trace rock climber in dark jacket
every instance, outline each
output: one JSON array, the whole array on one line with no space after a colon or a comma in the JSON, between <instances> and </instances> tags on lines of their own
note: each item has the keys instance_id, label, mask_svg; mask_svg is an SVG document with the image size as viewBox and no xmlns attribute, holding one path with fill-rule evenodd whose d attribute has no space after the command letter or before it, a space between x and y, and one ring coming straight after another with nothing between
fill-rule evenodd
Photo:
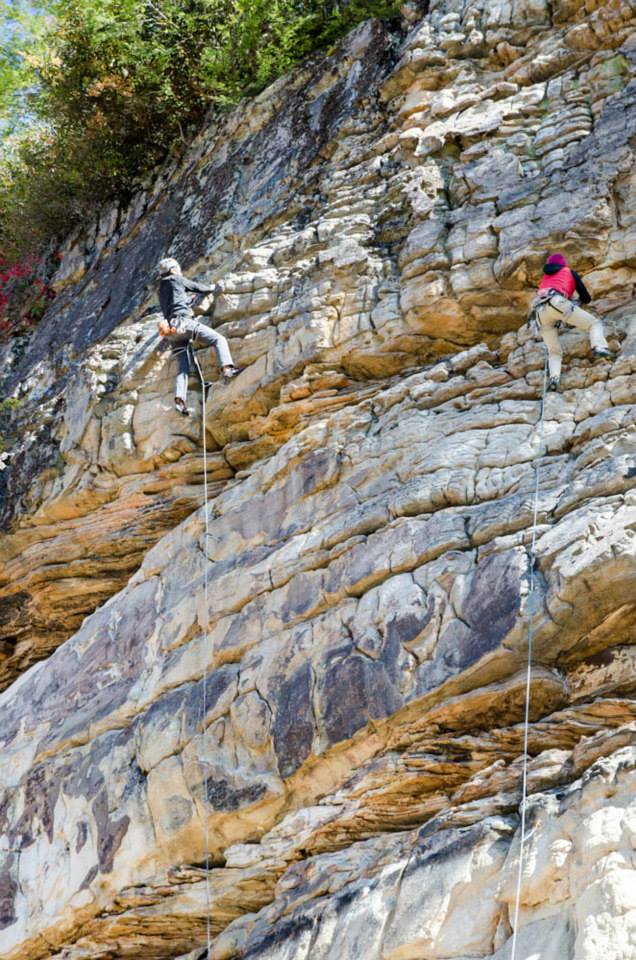
<instances>
[{"instance_id":1,"label":"rock climber in dark jacket","mask_svg":"<svg viewBox=\"0 0 636 960\"><path fill-rule=\"evenodd\" d=\"M177 371L175 389L175 407L183 416L188 416L187 398L188 378L190 372L191 350L194 345L214 346L225 381L229 380L240 372L234 365L227 341L222 335L194 318L191 304L194 297L190 294L214 292L215 288L198 283L183 276L178 262L172 258L164 258L159 265L160 276L159 299L163 318L158 325L159 333L164 339L161 350L169 346L177 361Z\"/></svg>"},{"instance_id":2,"label":"rock climber in dark jacket","mask_svg":"<svg viewBox=\"0 0 636 960\"><path fill-rule=\"evenodd\" d=\"M612 356L605 338L601 320L581 308L577 303L589 304L591 297L578 273L570 268L564 256L557 253L548 256L543 271L544 275L541 281L532 305L548 352L549 376L549 389L558 390L561 370L562 354L557 327L560 320L583 330L589 331L592 353L595 358L611 358Z\"/></svg>"}]
</instances>

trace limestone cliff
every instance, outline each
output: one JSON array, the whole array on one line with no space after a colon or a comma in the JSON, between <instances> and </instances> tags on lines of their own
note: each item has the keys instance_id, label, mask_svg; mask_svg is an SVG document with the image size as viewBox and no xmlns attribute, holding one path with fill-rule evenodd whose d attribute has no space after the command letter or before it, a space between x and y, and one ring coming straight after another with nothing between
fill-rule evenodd
<instances>
[{"instance_id":1,"label":"limestone cliff","mask_svg":"<svg viewBox=\"0 0 636 960\"><path fill-rule=\"evenodd\" d=\"M5 393L19 401L0 421L12 457L3 461L0 605L0 954L5 960L204 957L210 932L213 960L510 960L517 865L528 627L534 628L527 839L516 960L631 960L636 957L636 642L636 309L632 306L636 257L636 4L630 0L435 0L406 6L401 24L365 23L327 58L317 58L227 117L212 119L185 157L168 165L126 209L107 210L91 232L69 238L55 283L60 295L32 337L1 346ZM227 337L244 372L208 395L209 531L202 510L201 394L192 383L195 415L186 422L172 410L172 360L156 352L156 263L164 253L179 257L189 275L220 282L221 294L200 308ZM524 317L548 249L566 252L592 291L617 357L593 364L583 335L565 331L563 392L548 395L540 430L544 348ZM536 466L539 478L534 602L528 596ZM207 375L217 376L213 357L201 353Z\"/></svg>"}]
</instances>

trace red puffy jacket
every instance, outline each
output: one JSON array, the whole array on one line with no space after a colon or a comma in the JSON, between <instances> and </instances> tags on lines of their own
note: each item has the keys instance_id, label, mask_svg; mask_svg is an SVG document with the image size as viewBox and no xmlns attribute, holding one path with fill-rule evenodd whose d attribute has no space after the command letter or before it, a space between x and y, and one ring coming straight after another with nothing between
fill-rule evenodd
<instances>
[{"instance_id":1,"label":"red puffy jacket","mask_svg":"<svg viewBox=\"0 0 636 960\"><path fill-rule=\"evenodd\" d=\"M544 275L538 287L539 290L554 289L569 299L573 297L577 287L575 277L572 270L568 267L564 266L554 273L550 275Z\"/></svg>"}]
</instances>

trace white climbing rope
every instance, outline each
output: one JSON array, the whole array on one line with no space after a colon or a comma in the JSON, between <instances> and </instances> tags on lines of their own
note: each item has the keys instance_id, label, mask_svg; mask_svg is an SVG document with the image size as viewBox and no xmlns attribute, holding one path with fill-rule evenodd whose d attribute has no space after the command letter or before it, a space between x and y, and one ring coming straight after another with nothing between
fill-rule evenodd
<instances>
[{"instance_id":1,"label":"white climbing rope","mask_svg":"<svg viewBox=\"0 0 636 960\"><path fill-rule=\"evenodd\" d=\"M516 888L512 943L510 960L516 960L518 926L526 836L526 814L528 759L529 721L531 690L532 651L534 631L533 619L534 615L536 546L539 494L539 484L542 444L544 433L546 392L547 388L548 358L546 351L543 374L543 381L539 421L539 447L534 460L534 471L535 475L531 546L529 561L528 628L527 655L527 664L525 694L524 727L522 781L520 808L521 817L519 862Z\"/></svg>"},{"instance_id":2,"label":"white climbing rope","mask_svg":"<svg viewBox=\"0 0 636 960\"><path fill-rule=\"evenodd\" d=\"M531 692L532 655L534 628L533 621L534 609L536 548L541 457L541 444L544 435L545 413L545 401L547 388L548 358L546 350L543 373L543 379L539 420L539 449L534 459L534 488L531 545L529 561L528 626L527 659L525 694L522 778L520 809L521 817L519 862L516 887L512 943L510 960L516 960L518 926L526 837L526 816L529 728L529 719ZM207 461L206 384L201 367L193 349L191 355L201 383L202 393L202 439L204 483L204 544L203 557L204 571L203 575L204 591L204 652L202 723L203 727L203 754L205 763L208 755L207 744L207 692L208 670L207 645L209 633L209 591L208 568L209 520ZM211 933L212 901L210 879L209 827L207 812L207 777L204 775L204 794L205 812L204 823L205 867L207 960L211 959L212 937Z\"/></svg>"},{"instance_id":3,"label":"white climbing rope","mask_svg":"<svg viewBox=\"0 0 636 960\"><path fill-rule=\"evenodd\" d=\"M203 619L204 635L204 656L202 714L202 744L204 777L203 781L204 791L204 828L205 862L206 922L207 960L211 957L212 937L211 933L212 903L210 880L210 862L209 823L207 810L208 798L208 772L206 768L208 754L207 743L207 688L208 676L209 596L208 568L209 526L207 456L206 389L205 381L201 367L195 353L190 344L187 345L200 379L202 391L202 439L203 461L204 537L203 559L204 609Z\"/></svg>"}]
</instances>

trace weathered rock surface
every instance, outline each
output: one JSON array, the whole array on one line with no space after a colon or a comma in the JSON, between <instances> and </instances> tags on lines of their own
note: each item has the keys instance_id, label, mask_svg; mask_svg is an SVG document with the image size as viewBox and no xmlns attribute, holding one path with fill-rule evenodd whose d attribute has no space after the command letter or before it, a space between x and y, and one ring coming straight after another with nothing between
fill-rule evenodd
<instances>
[{"instance_id":1,"label":"weathered rock surface","mask_svg":"<svg viewBox=\"0 0 636 960\"><path fill-rule=\"evenodd\" d=\"M213 316L247 370L233 389L215 394L210 413L216 479L223 481L276 449L306 415L346 403L347 390L483 339L492 345L523 316L545 249L556 242L575 257L604 311L631 297L635 235L633 207L634 51L632 5L567 5L552 14L546 3L472 5L463 16L440 3L402 40L374 22L360 29L335 59L300 72L201 137L179 169L169 170L126 211L105 214L92 236L70 246L56 282L61 295L19 358L6 355L7 383L22 401L13 429L18 438L11 467L4 471L4 523L11 532L0 548L6 571L0 583L0 635L4 683L75 631L83 617L126 582L150 544L191 510L201 489L196 426L178 423L169 406L170 375L153 360L152 322L144 326L160 253L176 253L188 267L223 283ZM86 546L78 548L78 523Z\"/></svg>"},{"instance_id":2,"label":"weathered rock surface","mask_svg":"<svg viewBox=\"0 0 636 960\"><path fill-rule=\"evenodd\" d=\"M200 137L183 164L164 173L128 210L105 215L91 239L71 240L58 279L61 297L20 355L5 348L8 387L22 401L3 430L14 442L4 486L0 619L3 692L0 696L0 952L6 960L201 957L210 933L214 959L509 960L516 884L528 624L534 633L529 742L529 834L521 892L517 959L635 958L636 688L636 310L632 305L636 233L633 163L636 7L631 3L438 2L401 29L371 23L357 30L332 59L305 68ZM206 534L199 410L187 423L171 411L172 361L157 354L149 279L163 252L179 255L187 270L222 282L210 321L227 335L244 373L207 399L210 501ZM542 423L543 346L522 320L547 248L569 253L593 290L618 358L592 365L584 337L567 331L562 394L548 394ZM539 483L534 594L529 594L535 470Z\"/></svg>"}]
</instances>

